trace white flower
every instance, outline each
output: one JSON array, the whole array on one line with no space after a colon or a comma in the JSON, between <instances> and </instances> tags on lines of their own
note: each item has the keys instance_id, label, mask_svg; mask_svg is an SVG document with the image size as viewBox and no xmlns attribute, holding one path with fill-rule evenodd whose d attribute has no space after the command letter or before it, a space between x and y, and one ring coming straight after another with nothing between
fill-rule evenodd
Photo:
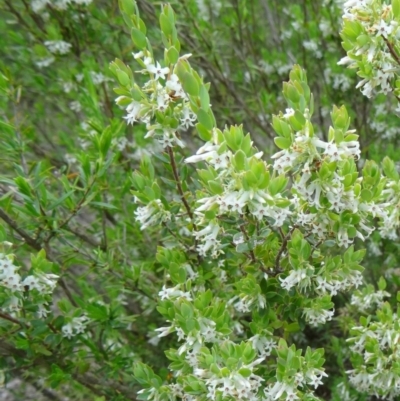
<instances>
[{"instance_id":1,"label":"white flower","mask_svg":"<svg viewBox=\"0 0 400 401\"><path fill-rule=\"evenodd\" d=\"M74 317L70 322L64 325L63 324L62 330L63 336L69 338L69 339L76 335L84 332L86 325L87 324L89 320L87 316L83 315L79 317Z\"/></svg>"},{"instance_id":2,"label":"white flower","mask_svg":"<svg viewBox=\"0 0 400 401\"><path fill-rule=\"evenodd\" d=\"M160 78L165 79L165 75L169 73L169 68L167 67L162 68L159 63L158 61L156 64L157 65L151 64L147 65L147 71L148 71L153 74L154 74L154 79L157 80Z\"/></svg>"},{"instance_id":3,"label":"white flower","mask_svg":"<svg viewBox=\"0 0 400 401\"><path fill-rule=\"evenodd\" d=\"M168 106L168 96L162 95L162 94L158 96L157 97L157 110L162 111L160 112L165 112Z\"/></svg>"},{"instance_id":4,"label":"white flower","mask_svg":"<svg viewBox=\"0 0 400 401\"><path fill-rule=\"evenodd\" d=\"M71 44L62 40L54 40L52 41L45 41L44 44L48 49L51 53L56 54L62 55L67 54L72 46Z\"/></svg>"},{"instance_id":5,"label":"white flower","mask_svg":"<svg viewBox=\"0 0 400 401\"><path fill-rule=\"evenodd\" d=\"M305 315L306 320L310 325L314 326L318 326L318 324L324 324L328 321L332 320L334 314L334 310L329 310L321 309L323 310L318 309L308 308L304 308L303 313L303 315Z\"/></svg>"},{"instance_id":6,"label":"white flower","mask_svg":"<svg viewBox=\"0 0 400 401\"><path fill-rule=\"evenodd\" d=\"M152 201L147 205L142 207L138 207L134 213L137 221L141 224L141 228L142 230L161 221L162 222L166 221L170 219L170 213L165 210L164 206L161 201L161 200L157 199Z\"/></svg>"},{"instance_id":7,"label":"white flower","mask_svg":"<svg viewBox=\"0 0 400 401\"><path fill-rule=\"evenodd\" d=\"M342 201L342 196L343 196L340 192L336 193L333 187L331 190L326 193L326 195L328 199L331 204L329 210L333 210L339 213L342 211L345 205Z\"/></svg>"},{"instance_id":8,"label":"white flower","mask_svg":"<svg viewBox=\"0 0 400 401\"><path fill-rule=\"evenodd\" d=\"M179 288L180 287L179 285L175 287L171 288L166 288L165 284L162 289L159 293L158 295L160 296L161 300L169 299L184 298L188 300L192 300L190 293L181 291Z\"/></svg>"},{"instance_id":9,"label":"white flower","mask_svg":"<svg viewBox=\"0 0 400 401\"><path fill-rule=\"evenodd\" d=\"M273 168L279 172L279 173L283 173L287 168L293 168L297 159L300 155L299 153L291 151L286 149L278 152L271 156L272 159L276 159L274 163Z\"/></svg>"},{"instance_id":10,"label":"white flower","mask_svg":"<svg viewBox=\"0 0 400 401\"><path fill-rule=\"evenodd\" d=\"M189 107L184 107L182 111L182 116L180 120L181 122L181 127L183 127L187 129L191 126L193 126L197 118L195 114L191 111Z\"/></svg>"},{"instance_id":11,"label":"white flower","mask_svg":"<svg viewBox=\"0 0 400 401\"><path fill-rule=\"evenodd\" d=\"M159 332L158 336L156 337L164 337L168 335L169 334L174 331L173 325L168 327L162 327L155 329L155 332Z\"/></svg>"},{"instance_id":12,"label":"white flower","mask_svg":"<svg viewBox=\"0 0 400 401\"><path fill-rule=\"evenodd\" d=\"M217 151L219 147L211 142L208 142L200 148L198 150L195 155L185 159L185 163L196 163L200 161L208 160L213 158L217 155Z\"/></svg>"},{"instance_id":13,"label":"white flower","mask_svg":"<svg viewBox=\"0 0 400 401\"><path fill-rule=\"evenodd\" d=\"M324 154L330 156L331 161L340 161L341 159L338 148L337 147L333 142L327 144L325 149Z\"/></svg>"},{"instance_id":14,"label":"white flower","mask_svg":"<svg viewBox=\"0 0 400 401\"><path fill-rule=\"evenodd\" d=\"M253 348L258 351L259 355L265 357L270 355L272 351L276 346L276 341L272 339L269 339L265 337L258 334L248 339L252 342L252 344Z\"/></svg>"},{"instance_id":15,"label":"white flower","mask_svg":"<svg viewBox=\"0 0 400 401\"><path fill-rule=\"evenodd\" d=\"M63 336L68 338L68 339L72 338L73 334L73 328L71 324L72 323L67 323L69 324L63 325L62 330Z\"/></svg>"},{"instance_id":16,"label":"white flower","mask_svg":"<svg viewBox=\"0 0 400 401\"><path fill-rule=\"evenodd\" d=\"M44 9L50 2L50 0L33 0L31 3L31 7L33 12L36 13L38 13Z\"/></svg>"},{"instance_id":17,"label":"white flower","mask_svg":"<svg viewBox=\"0 0 400 401\"><path fill-rule=\"evenodd\" d=\"M294 389L293 390L293 386L290 385L283 382L277 381L275 384L271 385L267 388L264 391L267 397L272 400L277 400L281 397L284 392L292 394Z\"/></svg>"},{"instance_id":18,"label":"white flower","mask_svg":"<svg viewBox=\"0 0 400 401\"><path fill-rule=\"evenodd\" d=\"M353 240L349 239L348 235L346 230L342 229L340 230L339 230L337 238L338 238L338 244L339 246L348 247L353 243Z\"/></svg>"},{"instance_id":19,"label":"white flower","mask_svg":"<svg viewBox=\"0 0 400 401\"><path fill-rule=\"evenodd\" d=\"M52 64L55 60L56 59L52 56L48 56L50 57L43 58L35 61L35 64L40 68L47 67Z\"/></svg>"},{"instance_id":20,"label":"white flower","mask_svg":"<svg viewBox=\"0 0 400 401\"><path fill-rule=\"evenodd\" d=\"M45 304L41 304L43 305L38 305L38 309L37 313L39 318L46 318L49 312L48 311L45 307Z\"/></svg>"},{"instance_id":21,"label":"white flower","mask_svg":"<svg viewBox=\"0 0 400 401\"><path fill-rule=\"evenodd\" d=\"M219 154L216 152L211 153L210 158L208 161L211 165L213 165L216 170L221 169L226 169L228 166L232 155L230 151L228 151L221 154Z\"/></svg>"},{"instance_id":22,"label":"white flower","mask_svg":"<svg viewBox=\"0 0 400 401\"><path fill-rule=\"evenodd\" d=\"M385 24L387 23L383 20L382 19L377 27L376 25L377 32L377 36L382 36L387 39L388 35L390 35L391 34L393 30L393 26L391 25Z\"/></svg>"},{"instance_id":23,"label":"white flower","mask_svg":"<svg viewBox=\"0 0 400 401\"><path fill-rule=\"evenodd\" d=\"M71 110L76 112L80 112L82 108L82 107L79 101L75 100L77 101L71 101L69 105Z\"/></svg>"},{"instance_id":24,"label":"white flower","mask_svg":"<svg viewBox=\"0 0 400 401\"><path fill-rule=\"evenodd\" d=\"M299 212L296 217L297 219L296 223L303 226L312 224L314 217L315 219L316 214L310 213L306 214L303 212Z\"/></svg>"},{"instance_id":25,"label":"white flower","mask_svg":"<svg viewBox=\"0 0 400 401\"><path fill-rule=\"evenodd\" d=\"M136 53L132 53L132 54L134 58L134 59L138 59L143 57L144 55L143 51L140 51Z\"/></svg>"},{"instance_id":26,"label":"white flower","mask_svg":"<svg viewBox=\"0 0 400 401\"><path fill-rule=\"evenodd\" d=\"M295 115L295 110L292 108L287 108L285 113L284 116L286 118L288 118Z\"/></svg>"},{"instance_id":27,"label":"white flower","mask_svg":"<svg viewBox=\"0 0 400 401\"><path fill-rule=\"evenodd\" d=\"M100 72L90 71L90 75L92 80L95 85L99 85L105 82L110 81L110 79Z\"/></svg>"},{"instance_id":28,"label":"white flower","mask_svg":"<svg viewBox=\"0 0 400 401\"><path fill-rule=\"evenodd\" d=\"M303 280L307 279L307 274L306 270L302 269L299 270L294 270L284 279L283 280L280 276L279 279L281 282L281 286L288 291Z\"/></svg>"},{"instance_id":29,"label":"white flower","mask_svg":"<svg viewBox=\"0 0 400 401\"><path fill-rule=\"evenodd\" d=\"M93 0L73 0L74 3L83 5L87 5L91 4Z\"/></svg>"},{"instance_id":30,"label":"white flower","mask_svg":"<svg viewBox=\"0 0 400 401\"><path fill-rule=\"evenodd\" d=\"M128 114L124 117L123 118L128 122L126 123L130 125L135 122L139 121L139 114L141 110L141 103L140 103L136 101L132 101L127 107L126 110ZM116 101L119 99L118 97Z\"/></svg>"},{"instance_id":31,"label":"white flower","mask_svg":"<svg viewBox=\"0 0 400 401\"><path fill-rule=\"evenodd\" d=\"M178 77L176 74L172 74L166 83L166 88L170 89L170 90L175 92L174 95L182 98L187 99L187 96L182 87Z\"/></svg>"}]
</instances>

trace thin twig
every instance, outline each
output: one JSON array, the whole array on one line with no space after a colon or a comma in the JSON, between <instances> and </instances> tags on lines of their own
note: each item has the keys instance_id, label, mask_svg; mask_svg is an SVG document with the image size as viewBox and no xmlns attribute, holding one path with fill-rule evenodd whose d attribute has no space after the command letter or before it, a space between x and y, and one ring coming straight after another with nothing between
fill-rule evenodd
<instances>
[{"instance_id":1,"label":"thin twig","mask_svg":"<svg viewBox=\"0 0 400 401\"><path fill-rule=\"evenodd\" d=\"M20 130L20 125L18 115L18 111L17 104L19 103L21 94L21 87L20 87L16 90L17 94L17 95L15 99L13 99L14 122L15 132L16 139L17 139L20 152L21 165L23 170L26 176L28 174L28 170L27 165L25 158L24 153L22 138Z\"/></svg>"},{"instance_id":2,"label":"thin twig","mask_svg":"<svg viewBox=\"0 0 400 401\"><path fill-rule=\"evenodd\" d=\"M240 227L240 229L244 236L247 242L249 242L249 237L245 229L243 224L241 224ZM257 261L253 250L250 250L250 256L252 260L253 263L255 264Z\"/></svg>"},{"instance_id":3,"label":"thin twig","mask_svg":"<svg viewBox=\"0 0 400 401\"><path fill-rule=\"evenodd\" d=\"M94 178L90 185L87 188L84 193L82 197L77 204L74 209L68 217L62 222L60 224L58 227L58 231L60 230L68 224L78 213L81 209L96 180ZM57 234L57 230L53 230L45 240L46 241L44 241L47 245L53 237Z\"/></svg>"},{"instance_id":4,"label":"thin twig","mask_svg":"<svg viewBox=\"0 0 400 401\"><path fill-rule=\"evenodd\" d=\"M298 226L293 226L292 228L287 235L283 237L283 239L282 243L275 260L275 271L278 272L280 271L280 259L287 246L288 241L291 236L293 232L297 227ZM282 229L281 232L283 235Z\"/></svg>"},{"instance_id":5,"label":"thin twig","mask_svg":"<svg viewBox=\"0 0 400 401\"><path fill-rule=\"evenodd\" d=\"M2 312L0 312L0 318L2 318L11 322L17 324L22 327L24 327L24 324L18 320L7 314Z\"/></svg>"},{"instance_id":6,"label":"thin twig","mask_svg":"<svg viewBox=\"0 0 400 401\"><path fill-rule=\"evenodd\" d=\"M27 244L36 250L39 251L43 248L42 247L39 242L38 242L22 229L18 226L17 222L16 222L3 211L3 209L0 209L0 218L3 220L14 230L24 239Z\"/></svg>"},{"instance_id":7,"label":"thin twig","mask_svg":"<svg viewBox=\"0 0 400 401\"><path fill-rule=\"evenodd\" d=\"M400 58L398 54L396 52L392 43L389 42L388 39L383 36L382 37L386 44L388 48L390 53L398 64L400 65Z\"/></svg>"},{"instance_id":8,"label":"thin twig","mask_svg":"<svg viewBox=\"0 0 400 401\"><path fill-rule=\"evenodd\" d=\"M63 279L64 278L60 278L58 281L58 282L69 300L74 307L78 308L78 305L74 299L71 292L70 291L66 283Z\"/></svg>"},{"instance_id":9,"label":"thin twig","mask_svg":"<svg viewBox=\"0 0 400 401\"><path fill-rule=\"evenodd\" d=\"M167 149L169 156L173 173L177 187L179 193L182 201L187 212L192 222L194 230L197 231L197 228L193 220L193 214L183 191L182 185L181 184L179 175L173 151L171 147L167 147Z\"/></svg>"}]
</instances>

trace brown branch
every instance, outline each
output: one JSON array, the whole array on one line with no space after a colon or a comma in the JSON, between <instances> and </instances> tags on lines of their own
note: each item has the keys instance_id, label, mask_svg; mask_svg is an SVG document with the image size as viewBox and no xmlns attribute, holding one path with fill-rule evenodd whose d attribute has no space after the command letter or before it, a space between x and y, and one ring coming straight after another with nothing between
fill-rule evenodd
<instances>
[{"instance_id":1,"label":"brown branch","mask_svg":"<svg viewBox=\"0 0 400 401\"><path fill-rule=\"evenodd\" d=\"M52 332L57 334L58 332L58 331L54 326L52 323L49 323L47 324L48 326Z\"/></svg>"},{"instance_id":2,"label":"brown branch","mask_svg":"<svg viewBox=\"0 0 400 401\"><path fill-rule=\"evenodd\" d=\"M249 242L249 238L247 233L245 229L243 224L241 224L240 227L240 229L245 238L247 242ZM254 264L258 262L257 261L253 250L250 250L250 256Z\"/></svg>"},{"instance_id":3,"label":"brown branch","mask_svg":"<svg viewBox=\"0 0 400 401\"><path fill-rule=\"evenodd\" d=\"M293 226L292 228L287 235L283 237L283 239L282 243L275 260L275 270L276 274L280 272L281 271L280 266L280 259L287 246L288 241L291 236L293 232L297 227L298 226ZM283 233L282 230L281 233Z\"/></svg>"},{"instance_id":4,"label":"brown branch","mask_svg":"<svg viewBox=\"0 0 400 401\"><path fill-rule=\"evenodd\" d=\"M398 54L396 52L392 43L389 42L388 39L383 36L382 37L386 44L388 48L390 53L397 63L400 65L400 58Z\"/></svg>"},{"instance_id":5,"label":"brown branch","mask_svg":"<svg viewBox=\"0 0 400 401\"><path fill-rule=\"evenodd\" d=\"M72 228L68 225L64 227L65 230L73 234L84 242L92 246L92 247L99 248L103 251L107 251L104 245L93 238L76 230L75 228Z\"/></svg>"},{"instance_id":6,"label":"brown branch","mask_svg":"<svg viewBox=\"0 0 400 401\"><path fill-rule=\"evenodd\" d=\"M22 327L24 327L24 324L18 320L7 314L2 312L0 312L0 318L2 318L11 322L17 324Z\"/></svg>"},{"instance_id":7,"label":"brown branch","mask_svg":"<svg viewBox=\"0 0 400 401\"><path fill-rule=\"evenodd\" d=\"M0 209L0 218L5 221L8 225L22 237L28 245L38 251L40 251L42 248L41 244L38 242L22 229L18 226L17 222L16 222L3 211L3 209Z\"/></svg>"},{"instance_id":8,"label":"brown branch","mask_svg":"<svg viewBox=\"0 0 400 401\"><path fill-rule=\"evenodd\" d=\"M26 0L22 0L22 2L24 5L27 12L32 19L35 23L38 28L45 34L47 34L47 33L43 25L43 20L37 15L33 12L31 12L31 10Z\"/></svg>"},{"instance_id":9,"label":"brown branch","mask_svg":"<svg viewBox=\"0 0 400 401\"><path fill-rule=\"evenodd\" d=\"M74 299L70 290L63 278L59 278L58 282L64 291L64 292L69 300L73 306L77 308L79 307L75 300Z\"/></svg>"},{"instance_id":10,"label":"brown branch","mask_svg":"<svg viewBox=\"0 0 400 401\"><path fill-rule=\"evenodd\" d=\"M190 250L188 246L179 238L178 237L168 226L165 222L162 222L162 226L168 231L170 235L176 239L186 250L187 251L189 251Z\"/></svg>"},{"instance_id":11,"label":"brown branch","mask_svg":"<svg viewBox=\"0 0 400 401\"><path fill-rule=\"evenodd\" d=\"M106 108L108 111L111 118L115 117L114 116L114 114L112 104L110 100L108 95L106 86L104 82L102 83L102 87L105 99Z\"/></svg>"},{"instance_id":12,"label":"brown branch","mask_svg":"<svg viewBox=\"0 0 400 401\"><path fill-rule=\"evenodd\" d=\"M171 147L167 147L167 149L169 156L173 173L177 187L179 193L182 201L187 212L192 222L194 230L197 231L197 228L193 220L194 218L193 214L183 191L182 185L181 184L177 167L173 151Z\"/></svg>"}]
</instances>

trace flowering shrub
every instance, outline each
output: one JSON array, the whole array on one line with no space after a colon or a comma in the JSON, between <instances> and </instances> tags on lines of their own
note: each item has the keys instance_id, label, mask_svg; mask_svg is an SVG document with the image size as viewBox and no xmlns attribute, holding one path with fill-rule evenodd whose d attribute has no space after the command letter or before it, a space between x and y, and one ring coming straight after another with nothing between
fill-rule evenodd
<instances>
[{"instance_id":1,"label":"flowering shrub","mask_svg":"<svg viewBox=\"0 0 400 401\"><path fill-rule=\"evenodd\" d=\"M50 398L66 396L104 400L351 400L381 398L391 400L399 396L400 376L397 345L400 336L395 293L400 285L397 270L400 182L395 161L380 155L380 143L370 150L376 160L366 160L364 145L369 133L356 107L354 121L349 107L336 105L321 94L331 88L345 92L356 86L344 70L332 76L338 62L357 69L363 94L370 98L378 116L397 103L397 30L400 2L376 0L344 2L342 37L347 56L324 71L326 87L315 84L315 77L293 61L297 42L287 49L291 65L248 59L252 44L241 37L247 69L241 82L254 89L262 77L288 74L281 97L269 102L269 95L261 92L259 101L275 109L269 123L238 97L228 72L221 70L221 61L236 63L225 53L199 63L200 52L176 20L180 12L190 19L195 9L201 15L193 27L207 45L204 29L213 27L215 15L223 15L227 2L218 2L209 10L205 1L178 3L176 15L170 4L163 5L158 16L162 42L154 38L159 31L147 26L135 0L120 0L121 19L131 34L119 40L124 52L109 64L110 76L100 68L102 59L114 53L113 29L90 1L33 1L25 10L6 0L4 6L18 21L33 22L32 37L42 40L30 54L30 68L56 75L66 99L60 99L60 110L50 101L48 110L65 113L72 126L58 127L60 136L49 135L42 125L24 121L21 110L40 109L45 103L23 104L23 90L13 75L22 57L0 75L2 112L0 123L4 161L1 173L0 217L5 224L0 231L0 345L2 374L6 383L18 376ZM319 28L324 44L335 33L326 17L309 23L309 36L301 43L317 64L325 62L317 41ZM84 21L88 44L103 21L107 32L103 46L84 48L60 15L66 15L71 26ZM271 17L272 35L280 45L293 36L290 30L278 36ZM46 89L46 73L33 84L53 99ZM228 103L211 100L224 90ZM241 107L237 114L226 109L232 101ZM260 132L264 130L274 143L269 148ZM287 19L299 14L299 7L292 5ZM241 117L250 119L242 125L228 123ZM237 8L239 24L244 5ZM335 17L340 7L330 4ZM247 132L247 125L254 126L255 134ZM23 76L20 81L27 85L30 78ZM383 130L393 123L388 117ZM226 39L221 27L221 44Z\"/></svg>"}]
</instances>

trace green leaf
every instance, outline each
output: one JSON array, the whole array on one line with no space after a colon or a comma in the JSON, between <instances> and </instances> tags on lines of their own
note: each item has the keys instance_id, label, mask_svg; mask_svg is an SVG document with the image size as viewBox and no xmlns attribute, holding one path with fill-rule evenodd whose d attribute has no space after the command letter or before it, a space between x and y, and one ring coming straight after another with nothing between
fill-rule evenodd
<instances>
[{"instance_id":1,"label":"green leaf","mask_svg":"<svg viewBox=\"0 0 400 401\"><path fill-rule=\"evenodd\" d=\"M298 322L293 323L289 324L288 324L284 326L285 333L286 332L292 333L300 331L300 326Z\"/></svg>"},{"instance_id":2,"label":"green leaf","mask_svg":"<svg viewBox=\"0 0 400 401\"><path fill-rule=\"evenodd\" d=\"M384 290L385 290L387 283L386 285L386 280L381 276L378 282L378 286L379 290L383 291Z\"/></svg>"},{"instance_id":3,"label":"green leaf","mask_svg":"<svg viewBox=\"0 0 400 401\"><path fill-rule=\"evenodd\" d=\"M117 78L119 83L123 86L128 86L131 82L130 78L129 78L128 74L121 70L117 70L116 72L117 74Z\"/></svg>"},{"instance_id":4,"label":"green leaf","mask_svg":"<svg viewBox=\"0 0 400 401\"><path fill-rule=\"evenodd\" d=\"M366 189L362 189L360 196L361 198L364 202L368 202L371 201L372 197L372 194L370 190Z\"/></svg>"},{"instance_id":5,"label":"green leaf","mask_svg":"<svg viewBox=\"0 0 400 401\"><path fill-rule=\"evenodd\" d=\"M270 181L268 188L271 195L273 196L277 194L282 192L286 186L288 181L286 177L282 175L280 176L275 178Z\"/></svg>"},{"instance_id":6,"label":"green leaf","mask_svg":"<svg viewBox=\"0 0 400 401\"><path fill-rule=\"evenodd\" d=\"M121 10L130 16L134 14L135 14L134 0L119 0L119 5Z\"/></svg>"},{"instance_id":7,"label":"green leaf","mask_svg":"<svg viewBox=\"0 0 400 401\"><path fill-rule=\"evenodd\" d=\"M117 210L118 210L118 207L109 203L101 202L90 202L90 205L93 206L98 207L102 209Z\"/></svg>"},{"instance_id":8,"label":"green leaf","mask_svg":"<svg viewBox=\"0 0 400 401\"><path fill-rule=\"evenodd\" d=\"M234 156L234 163L237 169L238 170L240 171L245 169L247 163L247 159L245 154L241 149L237 151Z\"/></svg>"},{"instance_id":9,"label":"green leaf","mask_svg":"<svg viewBox=\"0 0 400 401\"><path fill-rule=\"evenodd\" d=\"M136 28L132 28L131 31L131 37L134 44L139 50L143 49L147 47L147 40L145 34L140 30Z\"/></svg>"},{"instance_id":10,"label":"green leaf","mask_svg":"<svg viewBox=\"0 0 400 401\"><path fill-rule=\"evenodd\" d=\"M167 51L167 55L169 62L170 63L174 64L178 61L179 57L179 53L177 49L173 46L171 46Z\"/></svg>"},{"instance_id":11,"label":"green leaf","mask_svg":"<svg viewBox=\"0 0 400 401\"><path fill-rule=\"evenodd\" d=\"M206 128L203 124L199 123L197 123L196 126L196 128L200 138L204 141L206 142L212 139L212 134L209 129ZM210 129L212 129L211 127Z\"/></svg>"},{"instance_id":12,"label":"green leaf","mask_svg":"<svg viewBox=\"0 0 400 401\"><path fill-rule=\"evenodd\" d=\"M9 134L13 134L14 130L14 127L11 125L7 123L2 120L0 120L0 129L2 129L8 133Z\"/></svg>"},{"instance_id":13,"label":"green leaf","mask_svg":"<svg viewBox=\"0 0 400 401\"><path fill-rule=\"evenodd\" d=\"M279 137L275 137L274 140L275 143L278 148L282 149L286 149L290 148L292 142L290 138Z\"/></svg>"},{"instance_id":14,"label":"green leaf","mask_svg":"<svg viewBox=\"0 0 400 401\"><path fill-rule=\"evenodd\" d=\"M200 124L201 124L208 130L212 130L214 126L213 121L211 117L208 113L207 111L206 111L202 108L200 108L197 113L197 117Z\"/></svg>"},{"instance_id":15,"label":"green leaf","mask_svg":"<svg viewBox=\"0 0 400 401\"><path fill-rule=\"evenodd\" d=\"M239 253L244 253L249 251L250 249L250 247L248 243L246 242L242 243L241 243L236 246L236 251Z\"/></svg>"},{"instance_id":16,"label":"green leaf","mask_svg":"<svg viewBox=\"0 0 400 401\"><path fill-rule=\"evenodd\" d=\"M223 187L222 186L219 182L214 180L209 180L207 184L210 189L211 193L215 195L219 195L223 193L224 191Z\"/></svg>"},{"instance_id":17,"label":"green leaf","mask_svg":"<svg viewBox=\"0 0 400 401\"><path fill-rule=\"evenodd\" d=\"M198 96L199 94L199 85L195 77L189 72L185 72L182 77L181 82L183 88L185 92L192 96Z\"/></svg>"},{"instance_id":18,"label":"green leaf","mask_svg":"<svg viewBox=\"0 0 400 401\"><path fill-rule=\"evenodd\" d=\"M240 369L239 369L238 373L244 377L246 378L250 376L252 374L252 370L247 368L242 368Z\"/></svg>"},{"instance_id":19,"label":"green leaf","mask_svg":"<svg viewBox=\"0 0 400 401\"><path fill-rule=\"evenodd\" d=\"M193 311L192 307L188 304L187 303L183 303L181 306L181 313L184 318L188 319L193 317Z\"/></svg>"},{"instance_id":20,"label":"green leaf","mask_svg":"<svg viewBox=\"0 0 400 401\"><path fill-rule=\"evenodd\" d=\"M55 208L59 205L61 204L75 192L74 190L68 192L58 199L53 203L46 207L46 210L50 210L49 211Z\"/></svg>"},{"instance_id":21,"label":"green leaf","mask_svg":"<svg viewBox=\"0 0 400 401\"><path fill-rule=\"evenodd\" d=\"M400 0L392 0L392 9L393 15L395 19L399 19L400 17Z\"/></svg>"},{"instance_id":22,"label":"green leaf","mask_svg":"<svg viewBox=\"0 0 400 401\"><path fill-rule=\"evenodd\" d=\"M172 35L174 26L173 25L167 16L168 15L162 14L160 16L160 24L161 30L164 34L167 37Z\"/></svg>"},{"instance_id":23,"label":"green leaf","mask_svg":"<svg viewBox=\"0 0 400 401\"><path fill-rule=\"evenodd\" d=\"M210 99L209 94L207 90L205 85L201 85L199 92L201 107L202 108L206 111L208 111L210 107Z\"/></svg>"},{"instance_id":24,"label":"green leaf","mask_svg":"<svg viewBox=\"0 0 400 401\"><path fill-rule=\"evenodd\" d=\"M87 305L86 310L87 313L90 318L96 320L104 321L108 320L108 311L106 305L92 304L91 305Z\"/></svg>"}]
</instances>

